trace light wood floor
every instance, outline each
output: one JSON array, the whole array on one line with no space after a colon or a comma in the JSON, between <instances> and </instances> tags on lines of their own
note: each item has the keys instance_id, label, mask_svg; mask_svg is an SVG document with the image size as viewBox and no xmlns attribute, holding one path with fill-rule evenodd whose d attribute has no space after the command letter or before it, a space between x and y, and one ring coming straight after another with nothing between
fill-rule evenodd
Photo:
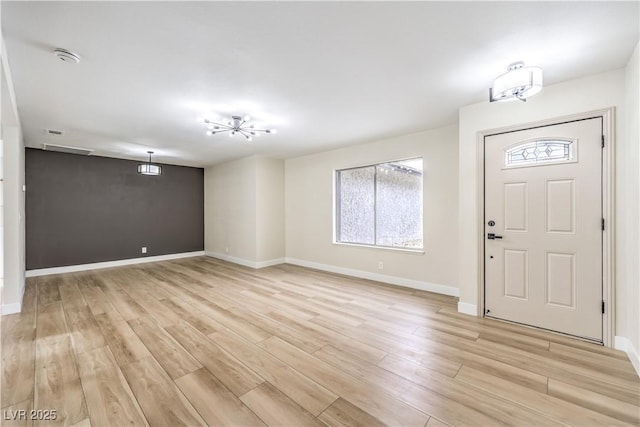
<instances>
[{"instance_id":1,"label":"light wood floor","mask_svg":"<svg viewBox=\"0 0 640 427\"><path fill-rule=\"evenodd\" d=\"M458 425L555 425L594 426L639 424L639 381L625 353L528 328L458 314L453 298L285 265L255 271L209 258L199 258L28 279L23 313L2 317L2 410L5 425L31 425L31 421L17 422L5 420L20 410L57 410L56 421L34 421L32 425L226 425L235 426L362 425L427 426Z\"/></svg>"}]
</instances>

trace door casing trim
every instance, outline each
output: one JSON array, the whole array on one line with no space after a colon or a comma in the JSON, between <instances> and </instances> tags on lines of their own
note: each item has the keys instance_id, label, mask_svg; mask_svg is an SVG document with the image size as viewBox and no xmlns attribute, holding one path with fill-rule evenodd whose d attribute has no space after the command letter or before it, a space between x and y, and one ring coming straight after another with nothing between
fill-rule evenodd
<instances>
[{"instance_id":1,"label":"door casing trim","mask_svg":"<svg viewBox=\"0 0 640 427\"><path fill-rule=\"evenodd\" d=\"M477 198L478 252L478 296L477 305L480 309L478 315L484 317L485 310L484 233L484 217L485 197L484 190L485 174L484 141L487 136L588 119L601 117L605 142L602 154L602 186L603 216L606 224L603 233L602 269L603 278L603 299L605 303L605 312L603 316L603 344L608 347L613 347L615 334L615 314L616 310L615 297L615 170L615 107L596 110L532 122L485 130L477 132L476 149L477 157Z\"/></svg>"}]
</instances>

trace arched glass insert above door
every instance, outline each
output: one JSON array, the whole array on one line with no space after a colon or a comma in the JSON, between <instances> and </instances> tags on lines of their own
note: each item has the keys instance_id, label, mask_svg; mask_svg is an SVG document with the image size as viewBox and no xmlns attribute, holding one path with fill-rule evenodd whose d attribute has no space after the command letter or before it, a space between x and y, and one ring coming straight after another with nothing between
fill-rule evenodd
<instances>
[{"instance_id":1,"label":"arched glass insert above door","mask_svg":"<svg viewBox=\"0 0 640 427\"><path fill-rule=\"evenodd\" d=\"M567 139L553 138L555 139L540 139L528 141L511 147L505 150L505 166L510 167L531 166L536 165L551 164L561 162L567 162L576 161L576 141Z\"/></svg>"}]
</instances>

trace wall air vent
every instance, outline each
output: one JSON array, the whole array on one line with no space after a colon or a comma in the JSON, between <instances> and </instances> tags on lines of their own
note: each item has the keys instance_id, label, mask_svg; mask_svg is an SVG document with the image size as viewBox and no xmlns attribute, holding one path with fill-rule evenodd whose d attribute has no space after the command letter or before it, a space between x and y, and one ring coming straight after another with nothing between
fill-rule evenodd
<instances>
[{"instance_id":1,"label":"wall air vent","mask_svg":"<svg viewBox=\"0 0 640 427\"><path fill-rule=\"evenodd\" d=\"M63 131L51 129L44 129L44 131L47 135L56 136L61 136L65 133Z\"/></svg>"},{"instance_id":2,"label":"wall air vent","mask_svg":"<svg viewBox=\"0 0 640 427\"><path fill-rule=\"evenodd\" d=\"M73 154L84 155L90 155L95 150L89 149L76 147L72 147L60 145L50 144L42 144L44 150L50 151L54 151Z\"/></svg>"}]
</instances>

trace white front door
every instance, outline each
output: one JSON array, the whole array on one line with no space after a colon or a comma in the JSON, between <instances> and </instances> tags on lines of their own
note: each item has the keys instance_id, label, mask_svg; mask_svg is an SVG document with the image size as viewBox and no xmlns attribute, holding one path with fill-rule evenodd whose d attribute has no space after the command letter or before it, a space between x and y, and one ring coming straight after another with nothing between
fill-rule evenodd
<instances>
[{"instance_id":1,"label":"white front door","mask_svg":"<svg viewBox=\"0 0 640 427\"><path fill-rule=\"evenodd\" d=\"M485 137L485 315L581 337L601 342L603 337L602 212L602 117L494 135Z\"/></svg>"}]
</instances>

